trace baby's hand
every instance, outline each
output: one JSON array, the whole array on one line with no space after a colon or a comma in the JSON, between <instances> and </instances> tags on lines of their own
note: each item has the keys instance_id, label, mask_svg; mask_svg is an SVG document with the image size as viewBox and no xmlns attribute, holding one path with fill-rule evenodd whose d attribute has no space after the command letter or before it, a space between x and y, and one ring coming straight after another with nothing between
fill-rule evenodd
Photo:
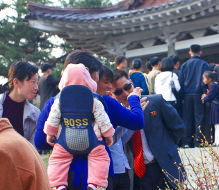
<instances>
[{"instance_id":1,"label":"baby's hand","mask_svg":"<svg viewBox=\"0 0 219 190\"><path fill-rule=\"evenodd\" d=\"M51 146L54 146L55 143L53 141L55 140L55 136L51 135L48 135L47 133L46 141L47 139L47 143Z\"/></svg>"},{"instance_id":2,"label":"baby's hand","mask_svg":"<svg viewBox=\"0 0 219 190\"><path fill-rule=\"evenodd\" d=\"M111 146L113 143L113 138L111 137L105 137L105 142L107 146Z\"/></svg>"}]
</instances>

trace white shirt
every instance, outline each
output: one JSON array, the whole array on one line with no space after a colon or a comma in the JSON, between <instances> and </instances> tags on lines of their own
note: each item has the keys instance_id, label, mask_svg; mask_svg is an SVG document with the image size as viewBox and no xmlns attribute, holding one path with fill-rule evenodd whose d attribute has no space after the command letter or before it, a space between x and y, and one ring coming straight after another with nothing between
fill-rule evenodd
<instances>
[{"instance_id":1,"label":"white shirt","mask_svg":"<svg viewBox=\"0 0 219 190\"><path fill-rule=\"evenodd\" d=\"M140 131L142 140L143 151L144 163L147 164L151 162L154 158L154 155L152 153L148 144L144 130L145 129L141 129ZM128 133L127 133L122 137L122 141L124 145L125 144L130 140L133 135L135 131L131 130L127 130L130 132Z\"/></svg>"},{"instance_id":2,"label":"white shirt","mask_svg":"<svg viewBox=\"0 0 219 190\"><path fill-rule=\"evenodd\" d=\"M175 85L176 90L178 91L180 90L180 86L179 82L178 77L174 72L172 77L172 72L168 71L164 71L166 72L162 72L156 76L155 80L155 84L154 88L155 90L155 94L161 94L166 101L176 101L176 98L172 92L170 83L172 79Z\"/></svg>"}]
</instances>

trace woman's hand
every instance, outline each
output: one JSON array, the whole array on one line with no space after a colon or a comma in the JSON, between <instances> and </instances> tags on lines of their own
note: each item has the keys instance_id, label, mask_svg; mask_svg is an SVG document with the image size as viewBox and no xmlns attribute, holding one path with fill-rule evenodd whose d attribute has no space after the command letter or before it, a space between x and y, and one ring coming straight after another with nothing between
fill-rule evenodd
<instances>
[{"instance_id":1,"label":"woman's hand","mask_svg":"<svg viewBox=\"0 0 219 190\"><path fill-rule=\"evenodd\" d=\"M136 95L140 97L141 97L141 94L143 90L141 89L143 88L137 87L132 90L134 91L130 93L128 97L132 95Z\"/></svg>"},{"instance_id":2,"label":"woman's hand","mask_svg":"<svg viewBox=\"0 0 219 190\"><path fill-rule=\"evenodd\" d=\"M46 139L48 144L53 147L55 143L53 141L55 140L55 136L53 135L48 135L48 133Z\"/></svg>"}]
</instances>

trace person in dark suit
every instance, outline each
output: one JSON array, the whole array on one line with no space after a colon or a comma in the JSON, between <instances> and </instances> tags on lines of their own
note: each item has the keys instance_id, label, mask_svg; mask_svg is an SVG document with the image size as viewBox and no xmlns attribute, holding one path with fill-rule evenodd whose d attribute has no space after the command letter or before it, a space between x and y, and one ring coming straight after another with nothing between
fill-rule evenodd
<instances>
[{"instance_id":1,"label":"person in dark suit","mask_svg":"<svg viewBox=\"0 0 219 190\"><path fill-rule=\"evenodd\" d=\"M201 95L206 93L207 87L203 82L203 73L209 69L208 64L199 57L202 55L201 46L199 45L195 44L191 45L189 53L191 58L183 64L180 71L180 75L179 79L181 88L181 93L183 100L183 119L185 123L185 132L183 137L182 142L184 148L194 147L199 147L202 141L202 136L199 130L203 128L204 118L204 105L201 101Z\"/></svg>"},{"instance_id":2,"label":"person in dark suit","mask_svg":"<svg viewBox=\"0 0 219 190\"><path fill-rule=\"evenodd\" d=\"M49 64L42 64L41 66L41 70L43 74L39 81L39 85L40 103L40 109L41 111L46 102L49 98L57 95L59 91L58 87L57 86L59 82L59 78L55 78L52 74L52 66Z\"/></svg>"},{"instance_id":3,"label":"person in dark suit","mask_svg":"<svg viewBox=\"0 0 219 190\"><path fill-rule=\"evenodd\" d=\"M138 131L138 135L135 131L131 139L131 146L128 151L129 155L129 159L133 151L132 163L134 159L134 190L154 190L159 188L164 189L166 186L165 181L167 181L169 188L177 188L176 184L173 181L174 178L182 182L184 179L182 175L185 171L181 162L178 152L178 148L177 144L182 136L184 131L184 125L182 120L175 109L163 99L162 95L150 95L146 96L149 103L144 112L145 122L145 128ZM127 74L123 71L114 71L113 86L112 92L114 93L116 99L125 106L129 107L127 99L133 88L129 89L125 88L130 82ZM138 150L140 146L141 151ZM139 138L141 142L139 144ZM139 161L140 156L142 158ZM120 94L117 93L120 91Z\"/></svg>"}]
</instances>

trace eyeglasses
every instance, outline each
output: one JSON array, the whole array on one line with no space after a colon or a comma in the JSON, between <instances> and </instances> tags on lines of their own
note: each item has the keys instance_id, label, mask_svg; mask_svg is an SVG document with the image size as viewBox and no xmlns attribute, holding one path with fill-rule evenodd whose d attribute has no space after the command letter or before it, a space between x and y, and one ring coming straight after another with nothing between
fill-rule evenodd
<instances>
[{"instance_id":1,"label":"eyeglasses","mask_svg":"<svg viewBox=\"0 0 219 190\"><path fill-rule=\"evenodd\" d=\"M130 83L126 84L122 87L124 88L117 88L113 93L117 96L121 95L123 92L123 90L127 91L131 89L132 88L132 84Z\"/></svg>"}]
</instances>

